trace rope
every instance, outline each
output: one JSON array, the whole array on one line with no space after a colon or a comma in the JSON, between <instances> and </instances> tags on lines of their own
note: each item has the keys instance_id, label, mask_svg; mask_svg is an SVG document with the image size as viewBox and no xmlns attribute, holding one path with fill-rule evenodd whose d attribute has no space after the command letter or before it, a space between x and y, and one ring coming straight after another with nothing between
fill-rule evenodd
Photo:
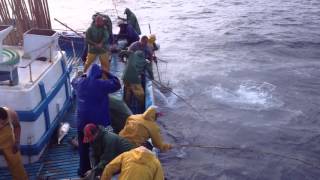
<instances>
[{"instance_id":1,"label":"rope","mask_svg":"<svg viewBox=\"0 0 320 180\"><path fill-rule=\"evenodd\" d=\"M299 162L308 166L310 166L315 168L320 169L320 166L317 165L305 160L301 160L301 159L286 155L271 152L256 150L244 148L234 147L215 146L209 145L197 145L181 144L179 145L175 145L175 147L183 147L196 148L213 149L230 150L237 150L253 152L267 155L271 155L281 157L281 158L293 160Z\"/></svg>"},{"instance_id":2,"label":"rope","mask_svg":"<svg viewBox=\"0 0 320 180\"><path fill-rule=\"evenodd\" d=\"M119 16L116 3L115 4L115 0L112 0L112 1L114 5L115 10L117 15L118 18Z\"/></svg>"},{"instance_id":3,"label":"rope","mask_svg":"<svg viewBox=\"0 0 320 180\"><path fill-rule=\"evenodd\" d=\"M173 94L180 99L187 105L195 112L203 119L206 119L206 117L205 117L195 108L186 100L182 97L176 93L171 89L165 86L161 83L155 80L152 80L148 77L154 84L163 88L166 90L167 90Z\"/></svg>"}]
</instances>

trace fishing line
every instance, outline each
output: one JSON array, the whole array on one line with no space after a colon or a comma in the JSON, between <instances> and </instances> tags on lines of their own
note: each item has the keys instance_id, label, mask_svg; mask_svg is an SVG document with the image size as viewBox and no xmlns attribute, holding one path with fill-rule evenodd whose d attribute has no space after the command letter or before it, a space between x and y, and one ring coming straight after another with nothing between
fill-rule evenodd
<instances>
[{"instance_id":1,"label":"fishing line","mask_svg":"<svg viewBox=\"0 0 320 180\"><path fill-rule=\"evenodd\" d=\"M165 86L161 83L155 80L152 80L148 77L155 85L163 87L170 92L180 99L186 104L195 112L196 112L199 116L200 117L204 119L206 119L197 109L192 106L189 102L179 95L172 90L172 89Z\"/></svg>"},{"instance_id":2,"label":"fishing line","mask_svg":"<svg viewBox=\"0 0 320 180\"><path fill-rule=\"evenodd\" d=\"M112 1L114 5L115 10L117 15L118 18L119 16L116 3L115 4L115 0L112 0Z\"/></svg>"},{"instance_id":3,"label":"fishing line","mask_svg":"<svg viewBox=\"0 0 320 180\"><path fill-rule=\"evenodd\" d=\"M80 34L76 31L64 23L55 18L53 19L56 21L70 30L78 35L78 36L83 37L85 37L81 34Z\"/></svg>"},{"instance_id":4,"label":"fishing line","mask_svg":"<svg viewBox=\"0 0 320 180\"><path fill-rule=\"evenodd\" d=\"M263 151L251 149L235 147L229 147L219 146L207 145L185 144L176 144L178 145L174 145L174 147L183 147L196 148L213 149L230 150L240 150L242 151L253 152L268 155L278 156L285 159L288 159L296 161L306 165L309 166L319 169L320 169L320 166L317 165L311 162L297 158L290 156L276 153Z\"/></svg>"},{"instance_id":5,"label":"fishing line","mask_svg":"<svg viewBox=\"0 0 320 180\"><path fill-rule=\"evenodd\" d=\"M157 61L154 61L155 63L158 76L160 82L161 84L161 78L158 65ZM148 24L150 36L152 34L151 27L151 26L152 25ZM153 56L156 56L156 54L154 50L153 52Z\"/></svg>"}]
</instances>

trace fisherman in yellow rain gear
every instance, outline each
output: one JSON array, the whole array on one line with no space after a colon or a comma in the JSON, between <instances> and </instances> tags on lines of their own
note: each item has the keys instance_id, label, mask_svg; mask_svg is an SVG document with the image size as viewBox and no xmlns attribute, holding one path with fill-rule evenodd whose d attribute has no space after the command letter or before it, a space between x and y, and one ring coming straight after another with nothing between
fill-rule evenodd
<instances>
[{"instance_id":1,"label":"fisherman in yellow rain gear","mask_svg":"<svg viewBox=\"0 0 320 180\"><path fill-rule=\"evenodd\" d=\"M148 44L147 44L149 48L152 52L157 51L159 48L157 44L156 43L156 36L154 34L150 34L152 35L149 35L148 42Z\"/></svg>"},{"instance_id":2,"label":"fisherman in yellow rain gear","mask_svg":"<svg viewBox=\"0 0 320 180\"><path fill-rule=\"evenodd\" d=\"M147 109L143 114L132 115L128 117L126 124L123 130L120 131L119 135L124 138L125 138L138 147L139 146L144 145L149 138L151 138L152 142L152 144L162 152L165 152L173 147L171 146L173 145L164 143L160 133L160 129L156 122L155 122L157 118L156 107L152 106Z\"/></svg>"},{"instance_id":3,"label":"fisherman in yellow rain gear","mask_svg":"<svg viewBox=\"0 0 320 180\"><path fill-rule=\"evenodd\" d=\"M153 155L151 151L141 145L140 147L131 150L123 153L114 159L105 167L102 175L100 180L111 180L112 175L118 172L120 172L119 180L164 180L164 175L162 167L159 161L155 155Z\"/></svg>"},{"instance_id":4,"label":"fisherman in yellow rain gear","mask_svg":"<svg viewBox=\"0 0 320 180\"><path fill-rule=\"evenodd\" d=\"M20 152L19 148L20 144L20 137L21 129L18 116L16 112L12 110L5 107L0 107L0 151L2 151L5 158L7 162L8 166L13 178L13 180L27 180L28 178L27 174L23 166Z\"/></svg>"}]
</instances>

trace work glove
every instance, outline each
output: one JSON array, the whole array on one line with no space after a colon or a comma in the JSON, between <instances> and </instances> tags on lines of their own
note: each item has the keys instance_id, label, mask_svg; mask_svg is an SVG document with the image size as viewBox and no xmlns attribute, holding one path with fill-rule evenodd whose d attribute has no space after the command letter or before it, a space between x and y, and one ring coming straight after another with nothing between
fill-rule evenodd
<instances>
[{"instance_id":1,"label":"work glove","mask_svg":"<svg viewBox=\"0 0 320 180\"><path fill-rule=\"evenodd\" d=\"M161 152L166 152L171 149L172 149L172 145L170 144L164 144L162 150L161 148Z\"/></svg>"}]
</instances>

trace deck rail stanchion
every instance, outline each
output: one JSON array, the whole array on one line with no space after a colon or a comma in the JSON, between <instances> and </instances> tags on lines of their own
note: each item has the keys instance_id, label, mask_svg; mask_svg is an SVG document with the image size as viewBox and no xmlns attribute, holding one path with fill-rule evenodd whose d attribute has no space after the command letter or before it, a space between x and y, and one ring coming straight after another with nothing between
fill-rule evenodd
<instances>
[{"instance_id":1,"label":"deck rail stanchion","mask_svg":"<svg viewBox=\"0 0 320 180\"><path fill-rule=\"evenodd\" d=\"M30 82L32 83L33 82L32 75L32 70L31 63L27 66L29 66L29 74Z\"/></svg>"}]
</instances>

